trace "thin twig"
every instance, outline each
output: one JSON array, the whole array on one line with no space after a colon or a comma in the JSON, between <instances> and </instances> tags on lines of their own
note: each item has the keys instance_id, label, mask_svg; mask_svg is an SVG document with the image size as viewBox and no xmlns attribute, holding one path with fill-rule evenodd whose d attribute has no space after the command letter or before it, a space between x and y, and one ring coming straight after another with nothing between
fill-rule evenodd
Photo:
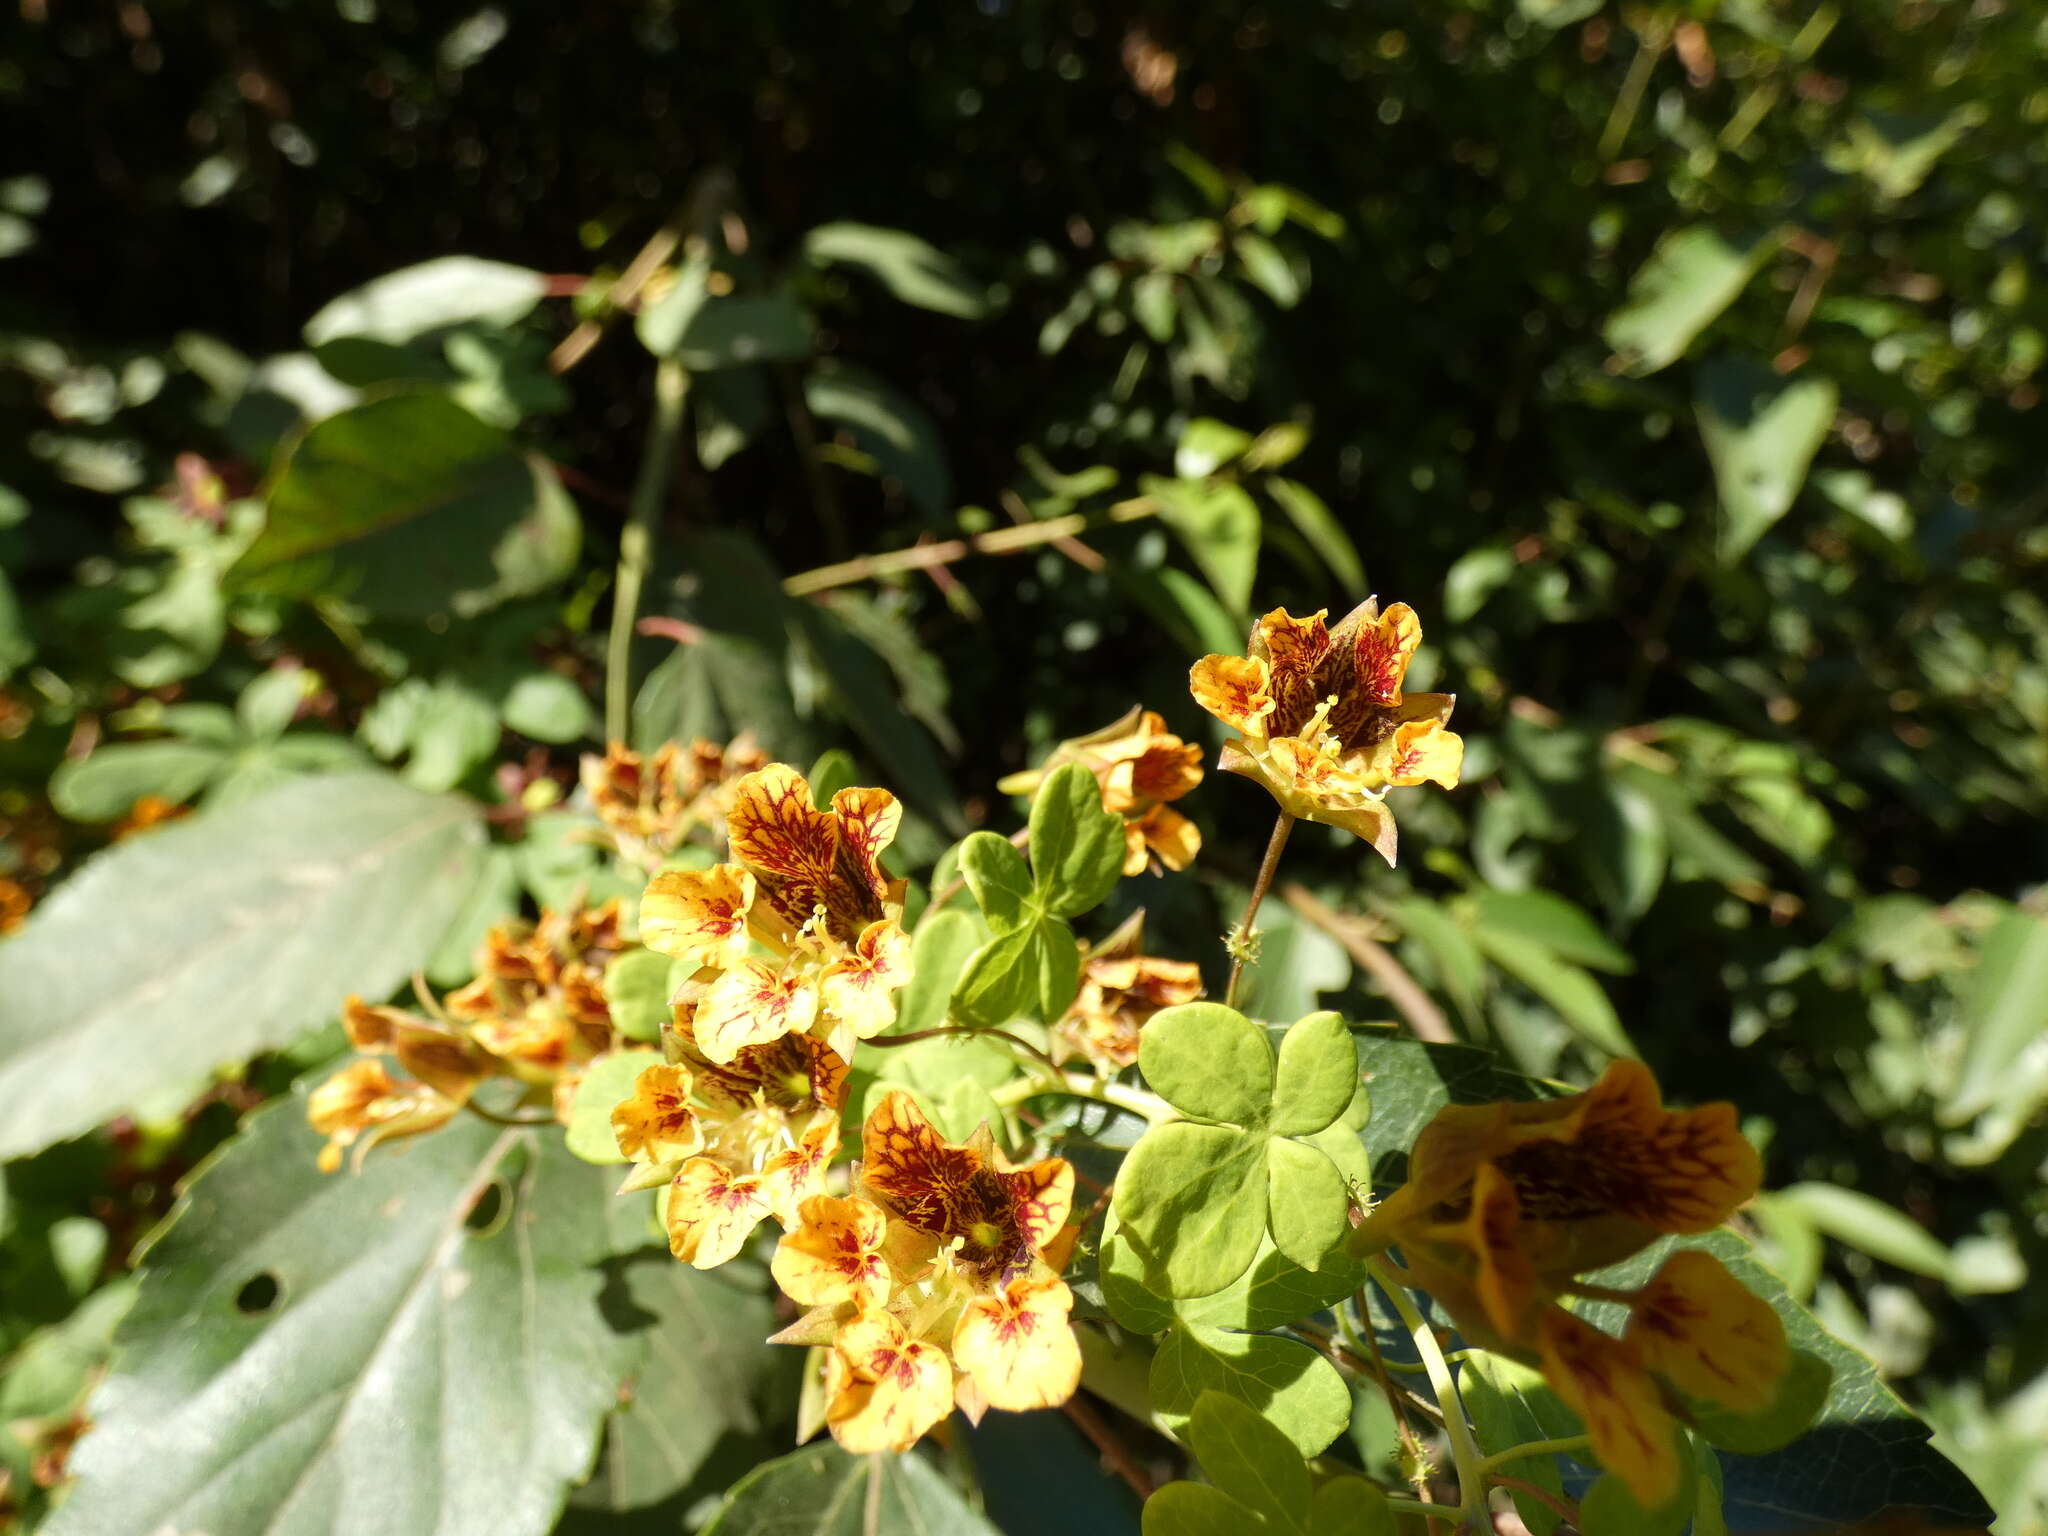
<instances>
[{"instance_id":1,"label":"thin twig","mask_svg":"<svg viewBox=\"0 0 2048 1536\"><path fill-rule=\"evenodd\" d=\"M1495 1474L1490 1477L1490 1485L1535 1499L1575 1526L1579 1520L1581 1511L1576 1503L1520 1478Z\"/></svg>"},{"instance_id":2,"label":"thin twig","mask_svg":"<svg viewBox=\"0 0 2048 1536\"><path fill-rule=\"evenodd\" d=\"M1154 1484L1100 1414L1080 1394L1068 1399L1064 1407L1065 1413L1096 1449L1106 1465L1112 1470L1143 1500L1148 1499L1154 1490Z\"/></svg>"},{"instance_id":3,"label":"thin twig","mask_svg":"<svg viewBox=\"0 0 2048 1536\"><path fill-rule=\"evenodd\" d=\"M1249 943L1258 911L1271 885L1295 818L1284 810L1278 815L1245 909L1230 944L1232 959L1224 1003L1227 1008L1235 1005L1245 961L1245 946Z\"/></svg>"},{"instance_id":4,"label":"thin twig","mask_svg":"<svg viewBox=\"0 0 2048 1536\"><path fill-rule=\"evenodd\" d=\"M631 647L642 588L651 566L654 541L680 441L689 376L679 361L666 357L657 363L654 389L655 407L633 492L631 513L622 532L606 665L605 721L608 741L622 741L626 738L630 707Z\"/></svg>"},{"instance_id":5,"label":"thin twig","mask_svg":"<svg viewBox=\"0 0 2048 1536\"><path fill-rule=\"evenodd\" d=\"M1159 508L1151 498L1141 497L1113 505L1101 514L1073 513L1023 525L866 556L797 573L783 581L784 592L799 596L884 576L949 564L973 554L1004 554L1034 547L1103 526L1140 520L1155 515Z\"/></svg>"},{"instance_id":6,"label":"thin twig","mask_svg":"<svg viewBox=\"0 0 2048 1536\"><path fill-rule=\"evenodd\" d=\"M709 177L637 253L606 293L607 308L603 315L582 321L551 351L546 364L557 375L568 372L596 346L612 316L630 310L649 281L666 265L693 228L702 222L708 195L713 191Z\"/></svg>"},{"instance_id":7,"label":"thin twig","mask_svg":"<svg viewBox=\"0 0 2048 1536\"><path fill-rule=\"evenodd\" d=\"M1099 573L1107 567L1106 559L1091 547L1070 535L1052 540L1054 548L1077 565L1093 573ZM1029 526L1035 520L1029 508L1015 491L1006 488L1000 493L999 501L1017 526Z\"/></svg>"},{"instance_id":8,"label":"thin twig","mask_svg":"<svg viewBox=\"0 0 2048 1536\"><path fill-rule=\"evenodd\" d=\"M1019 1036L999 1028L965 1028L954 1026L940 1026L927 1029L902 1033L869 1037L862 1043L877 1047L896 1047L934 1038L947 1037L961 1039L992 1037L1002 1040L1033 1057L1057 1075L1065 1070L1048 1053Z\"/></svg>"},{"instance_id":9,"label":"thin twig","mask_svg":"<svg viewBox=\"0 0 2048 1536\"><path fill-rule=\"evenodd\" d=\"M1306 921L1336 939L1356 963L1371 974L1420 1040L1441 1044L1455 1043L1457 1036L1447 1018L1400 961L1370 933L1367 920L1336 911L1299 884L1290 882L1279 889L1282 900Z\"/></svg>"},{"instance_id":10,"label":"thin twig","mask_svg":"<svg viewBox=\"0 0 2048 1536\"><path fill-rule=\"evenodd\" d=\"M480 1118L497 1125L512 1127L534 1127L556 1124L555 1118L552 1114L533 1117L511 1116L487 1109L478 1103L473 1097L464 1101L463 1107Z\"/></svg>"}]
</instances>

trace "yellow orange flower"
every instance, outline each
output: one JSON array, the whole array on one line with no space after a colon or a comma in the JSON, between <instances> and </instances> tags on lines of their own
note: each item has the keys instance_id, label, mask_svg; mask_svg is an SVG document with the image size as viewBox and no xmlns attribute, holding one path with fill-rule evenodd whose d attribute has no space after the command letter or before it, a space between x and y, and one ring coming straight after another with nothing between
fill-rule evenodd
<instances>
[{"instance_id":1,"label":"yellow orange flower","mask_svg":"<svg viewBox=\"0 0 2048 1536\"><path fill-rule=\"evenodd\" d=\"M701 1269L715 1268L733 1259L763 1218L771 1212L759 1175L738 1173L711 1158L699 1156L688 1159L674 1177L669 1188L665 1220L671 1251L677 1258Z\"/></svg>"},{"instance_id":2,"label":"yellow orange flower","mask_svg":"<svg viewBox=\"0 0 2048 1536\"><path fill-rule=\"evenodd\" d=\"M719 974L697 1004L693 1018L697 1048L714 1063L729 1063L741 1048L770 1042L786 1034L808 1032L817 1015L819 997L814 981L799 968L748 959Z\"/></svg>"},{"instance_id":3,"label":"yellow orange flower","mask_svg":"<svg viewBox=\"0 0 2048 1536\"><path fill-rule=\"evenodd\" d=\"M952 1341L953 1360L986 1405L1014 1412L1056 1406L1069 1400L1079 1385L1083 1360L1069 1318L1074 1298L1066 1284L1054 1275L1019 1275L994 1289L972 1296L963 1308Z\"/></svg>"},{"instance_id":4,"label":"yellow orange flower","mask_svg":"<svg viewBox=\"0 0 2048 1536\"><path fill-rule=\"evenodd\" d=\"M1421 639L1421 624L1407 604L1394 604L1382 615L1371 598L1330 629L1325 626L1326 609L1301 619L1277 609L1258 620L1243 658L1213 654L1197 662L1189 675L1192 695L1203 708L1241 734L1224 747L1219 767L1262 783L1288 814L1340 827L1367 841L1392 863L1397 843L1392 816L1379 801L1388 787L1434 782L1454 788L1462 761L1462 741L1445 728L1454 695L1403 692L1404 675Z\"/></svg>"},{"instance_id":5,"label":"yellow orange flower","mask_svg":"<svg viewBox=\"0 0 2048 1536\"><path fill-rule=\"evenodd\" d=\"M395 1079L378 1060L359 1060L343 1068L307 1096L307 1115L313 1130L329 1138L317 1161L322 1173L338 1169L344 1151L366 1135L365 1150L379 1140L427 1132L447 1123L459 1107L423 1083Z\"/></svg>"},{"instance_id":6,"label":"yellow orange flower","mask_svg":"<svg viewBox=\"0 0 2048 1536\"><path fill-rule=\"evenodd\" d=\"M993 1286L1029 1268L1065 1224L1071 1205L1074 1170L1064 1159L1053 1158L1025 1166L1011 1166L996 1148L985 1124L962 1146L945 1143L908 1093L894 1089L871 1111L864 1126L862 1179L867 1191L894 1215L917 1231L958 1243L954 1261L978 1285Z\"/></svg>"},{"instance_id":7,"label":"yellow orange flower","mask_svg":"<svg viewBox=\"0 0 2048 1536\"><path fill-rule=\"evenodd\" d=\"M1671 1256L1648 1284L1634 1291L1582 1290L1574 1277L1638 1254L1662 1235L1706 1233L1757 1192L1761 1167L1727 1103L1680 1111L1664 1109L1654 1078L1638 1061L1616 1060L1588 1092L1546 1102L1448 1106L1438 1113L1413 1145L1407 1182L1373 1211L1356 1235L1362 1253L1399 1243L1411 1282L1433 1295L1471 1342L1539 1362L1558 1395L1584 1420L1595 1451L1646 1507L1661 1505L1675 1493L1680 1467L1675 1421L1659 1378L1685 1393L1740 1411L1768 1402L1790 1362L1779 1316L1707 1253L1687 1249ZM1556 1303L1576 1291L1625 1305L1629 1320L1621 1338L1603 1333Z\"/></svg>"},{"instance_id":8,"label":"yellow orange flower","mask_svg":"<svg viewBox=\"0 0 2048 1536\"><path fill-rule=\"evenodd\" d=\"M1160 1009L1196 1000L1203 993L1199 965L1142 954L1142 912L1090 953L1084 962L1081 985L1074 1004L1054 1030L1054 1051L1064 1058L1077 1055L1112 1073L1137 1062L1142 1027Z\"/></svg>"},{"instance_id":9,"label":"yellow orange flower","mask_svg":"<svg viewBox=\"0 0 2048 1536\"><path fill-rule=\"evenodd\" d=\"M849 1452L859 1454L908 1450L928 1430L945 1418L953 1403L953 1371L944 1351L938 1346L909 1337L902 1324L883 1311L859 1317L838 1331L826 1362L826 1420L836 1441Z\"/></svg>"},{"instance_id":10,"label":"yellow orange flower","mask_svg":"<svg viewBox=\"0 0 2048 1536\"><path fill-rule=\"evenodd\" d=\"M397 1008L369 1004L353 994L344 1001L342 1025L352 1045L360 1052L392 1054L406 1071L457 1104L465 1103L479 1082L494 1072L492 1059L449 1025L417 1017Z\"/></svg>"},{"instance_id":11,"label":"yellow orange flower","mask_svg":"<svg viewBox=\"0 0 2048 1536\"><path fill-rule=\"evenodd\" d=\"M680 845L694 826L723 816L730 780L765 764L766 758L746 733L724 748L699 738L686 750L671 741L647 758L618 742L609 743L603 756L585 755L580 762L579 778L596 814L628 856L650 866Z\"/></svg>"},{"instance_id":12,"label":"yellow orange flower","mask_svg":"<svg viewBox=\"0 0 2048 1536\"><path fill-rule=\"evenodd\" d=\"M745 958L749 945L747 914L755 895L754 879L745 869L725 863L705 871L662 870L653 877L641 899L639 926L641 942L649 949L701 966L726 966Z\"/></svg>"},{"instance_id":13,"label":"yellow orange flower","mask_svg":"<svg viewBox=\"0 0 2048 1536\"><path fill-rule=\"evenodd\" d=\"M553 1085L562 1073L611 1048L614 1036L602 981L607 966L625 947L622 905L614 900L601 907L566 913L543 911L537 924L514 920L491 929L480 951L477 978L444 999L449 1015L468 1024L472 1040L503 1062L510 1073L536 1085Z\"/></svg>"},{"instance_id":14,"label":"yellow orange flower","mask_svg":"<svg viewBox=\"0 0 2048 1536\"><path fill-rule=\"evenodd\" d=\"M807 781L787 764L770 764L736 783L728 823L731 853L755 876L761 898L751 909L772 943L819 921L828 935L850 946L899 899L900 888L887 880L880 867L880 855L895 836L901 817L900 805L886 790L848 787L833 795L831 811L814 810Z\"/></svg>"},{"instance_id":15,"label":"yellow orange flower","mask_svg":"<svg viewBox=\"0 0 2048 1536\"><path fill-rule=\"evenodd\" d=\"M703 1136L689 1102L692 1086L691 1074L683 1067L658 1063L641 1071L632 1093L613 1108L610 1119L620 1151L631 1161L655 1163L687 1156L702 1146Z\"/></svg>"},{"instance_id":16,"label":"yellow orange flower","mask_svg":"<svg viewBox=\"0 0 2048 1536\"><path fill-rule=\"evenodd\" d=\"M770 1267L775 1281L794 1301L806 1307L850 1305L859 1313L875 1310L888 1302L893 1287L886 1257L887 1216L880 1208L863 1199L814 1195L801 1202L798 1226L781 1239Z\"/></svg>"},{"instance_id":17,"label":"yellow orange flower","mask_svg":"<svg viewBox=\"0 0 2048 1536\"><path fill-rule=\"evenodd\" d=\"M1031 794L1052 769L1070 761L1080 763L1097 779L1105 808L1123 816L1127 851L1123 874L1140 875L1149 864L1175 870L1185 868L1200 850L1200 834L1191 821L1167 805L1193 790L1203 779L1202 749L1169 732L1161 715L1136 706L1120 719L1094 732L1062 742L1039 768L1003 778L997 787L1006 794Z\"/></svg>"},{"instance_id":18,"label":"yellow orange flower","mask_svg":"<svg viewBox=\"0 0 2048 1536\"><path fill-rule=\"evenodd\" d=\"M884 920L869 924L851 949L825 967L820 982L823 1011L853 1039L867 1039L885 1030L895 1021L896 1009L894 994L911 979L911 940L897 922ZM841 1054L850 1054L852 1040L834 1036L834 1044L842 1047Z\"/></svg>"}]
</instances>

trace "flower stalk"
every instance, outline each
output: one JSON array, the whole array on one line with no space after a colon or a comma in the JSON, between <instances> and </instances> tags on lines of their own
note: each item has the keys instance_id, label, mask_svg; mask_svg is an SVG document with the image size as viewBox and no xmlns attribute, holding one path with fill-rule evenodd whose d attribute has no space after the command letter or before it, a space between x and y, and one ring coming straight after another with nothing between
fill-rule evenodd
<instances>
[{"instance_id":1,"label":"flower stalk","mask_svg":"<svg viewBox=\"0 0 2048 1536\"><path fill-rule=\"evenodd\" d=\"M1235 1006L1258 911L1273 882L1281 856L1296 818L1283 809L1278 814L1245 909L1228 945L1232 961L1225 997L1225 1006Z\"/></svg>"},{"instance_id":2,"label":"flower stalk","mask_svg":"<svg viewBox=\"0 0 2048 1536\"><path fill-rule=\"evenodd\" d=\"M689 383L687 371L673 358L658 361L654 384L654 413L632 495L628 520L622 532L607 650L605 709L607 740L623 741L629 732L631 674L630 653L642 591L652 563L654 543L680 440Z\"/></svg>"}]
</instances>

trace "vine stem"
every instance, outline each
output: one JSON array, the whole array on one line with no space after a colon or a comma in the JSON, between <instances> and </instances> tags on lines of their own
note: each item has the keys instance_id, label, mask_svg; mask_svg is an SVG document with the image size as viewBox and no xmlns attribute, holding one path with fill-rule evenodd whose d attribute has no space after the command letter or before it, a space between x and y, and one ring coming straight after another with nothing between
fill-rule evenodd
<instances>
[{"instance_id":1,"label":"vine stem","mask_svg":"<svg viewBox=\"0 0 2048 1536\"><path fill-rule=\"evenodd\" d=\"M1550 1454L1567 1454L1586 1449L1591 1443L1588 1434L1531 1442L1514 1446L1484 1458L1480 1464L1482 1473L1492 1474L1499 1468L1521 1459Z\"/></svg>"},{"instance_id":2,"label":"vine stem","mask_svg":"<svg viewBox=\"0 0 2048 1536\"><path fill-rule=\"evenodd\" d=\"M1107 1104L1141 1116L1154 1126L1181 1118L1171 1105L1154 1094L1122 1084L1062 1071L1055 1076L1019 1079L999 1086L990 1093L996 1106L1007 1108L1043 1094L1061 1094Z\"/></svg>"},{"instance_id":3,"label":"vine stem","mask_svg":"<svg viewBox=\"0 0 2048 1536\"><path fill-rule=\"evenodd\" d=\"M1477 1529L1487 1507L1484 1462L1467 1419L1453 1375L1433 1332L1402 1285L1393 1277L1382 1259L1366 1260L1367 1271L1384 1292L1413 1339L1444 1414L1445 1427L1458 1480L1460 1501L1456 1511L1459 1523Z\"/></svg>"},{"instance_id":4,"label":"vine stem","mask_svg":"<svg viewBox=\"0 0 2048 1536\"><path fill-rule=\"evenodd\" d=\"M665 357L657 363L654 385L654 413L632 494L628 520L622 532L607 653L605 716L607 741L624 741L630 714L631 648L642 591L652 560L653 546L679 443L688 389L688 374L677 360Z\"/></svg>"},{"instance_id":5,"label":"vine stem","mask_svg":"<svg viewBox=\"0 0 2048 1536\"><path fill-rule=\"evenodd\" d=\"M1295 821L1292 815L1283 810L1278 815L1245 909L1231 940L1232 963L1224 1001L1226 1008L1235 1005L1245 964L1244 947L1249 941L1258 911L1273 881L1281 855Z\"/></svg>"}]
</instances>

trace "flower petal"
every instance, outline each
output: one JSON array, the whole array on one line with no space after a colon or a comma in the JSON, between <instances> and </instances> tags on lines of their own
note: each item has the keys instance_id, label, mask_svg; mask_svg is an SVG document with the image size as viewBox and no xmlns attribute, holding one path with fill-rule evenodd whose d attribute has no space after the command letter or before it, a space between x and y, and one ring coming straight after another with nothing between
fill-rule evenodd
<instances>
[{"instance_id":1,"label":"flower petal","mask_svg":"<svg viewBox=\"0 0 2048 1536\"><path fill-rule=\"evenodd\" d=\"M1373 753L1372 769L1392 786L1411 786L1433 781L1446 789L1455 788L1460 778L1464 745L1461 737L1434 721L1402 723Z\"/></svg>"},{"instance_id":2,"label":"flower petal","mask_svg":"<svg viewBox=\"0 0 2048 1536\"><path fill-rule=\"evenodd\" d=\"M1408 605L1396 602L1383 613L1360 623L1351 642L1355 693L1369 703L1384 706L1398 705L1402 699L1402 685L1409 662L1420 644L1422 633L1419 619Z\"/></svg>"},{"instance_id":3,"label":"flower petal","mask_svg":"<svg viewBox=\"0 0 2048 1536\"><path fill-rule=\"evenodd\" d=\"M861 935L853 951L826 968L819 985L824 1012L850 1026L857 1037L865 1039L880 1033L895 1021L896 1011L894 993L911 980L911 941L900 925L887 919L871 924Z\"/></svg>"},{"instance_id":4,"label":"flower petal","mask_svg":"<svg viewBox=\"0 0 2048 1536\"><path fill-rule=\"evenodd\" d=\"M665 1221L673 1256L700 1269L714 1268L734 1258L761 1220L770 1213L758 1176L736 1174L711 1158L694 1157L685 1162L669 1186Z\"/></svg>"},{"instance_id":5,"label":"flower petal","mask_svg":"<svg viewBox=\"0 0 2048 1536\"><path fill-rule=\"evenodd\" d=\"M793 971L779 970L757 960L747 960L722 974L697 1005L692 1022L697 1048L714 1064L730 1063L743 1047L771 1042L786 1034L807 1032L816 1017L817 994L806 978Z\"/></svg>"},{"instance_id":6,"label":"flower petal","mask_svg":"<svg viewBox=\"0 0 2048 1536\"><path fill-rule=\"evenodd\" d=\"M944 1351L933 1344L910 1339L901 1324L885 1312L860 1315L840 1330L826 1364L826 1422L836 1441L847 1451L858 1454L908 1450L927 1431L944 1419L953 1405L952 1369Z\"/></svg>"},{"instance_id":7,"label":"flower petal","mask_svg":"<svg viewBox=\"0 0 2048 1536\"><path fill-rule=\"evenodd\" d=\"M1770 1305L1740 1283L1715 1256L1698 1250L1682 1250L1665 1261L1632 1308L1627 1337L1639 1347L1649 1367L1691 1396L1710 1400L1739 1413L1768 1404L1790 1362L1789 1347L1781 1320Z\"/></svg>"},{"instance_id":8,"label":"flower petal","mask_svg":"<svg viewBox=\"0 0 2048 1536\"><path fill-rule=\"evenodd\" d=\"M969 1377L988 1406L1018 1412L1057 1406L1071 1398L1079 1383L1083 1360L1069 1319L1073 1298L1065 1283L1052 1275L1020 1275L993 1291L976 1295L963 1306L951 1343L956 1366Z\"/></svg>"},{"instance_id":9,"label":"flower petal","mask_svg":"<svg viewBox=\"0 0 2048 1536\"><path fill-rule=\"evenodd\" d=\"M1190 691L1196 703L1211 715L1251 738L1267 735L1267 720L1276 706L1267 688L1268 676L1265 662L1256 659L1212 654L1196 662L1190 672Z\"/></svg>"},{"instance_id":10,"label":"flower petal","mask_svg":"<svg viewBox=\"0 0 2048 1536\"><path fill-rule=\"evenodd\" d=\"M808 1307L849 1303L859 1311L875 1310L888 1302L892 1281L882 1252L888 1226L885 1212L863 1199L814 1195L801 1202L798 1225L781 1239L770 1266L778 1286L798 1304Z\"/></svg>"},{"instance_id":11,"label":"flower petal","mask_svg":"<svg viewBox=\"0 0 2048 1536\"><path fill-rule=\"evenodd\" d=\"M1554 1305L1543 1313L1539 1327L1542 1370L1553 1391L1583 1420L1600 1463L1625 1481L1641 1506L1654 1509L1667 1503L1678 1489L1679 1467L1675 1424L1634 1344L1608 1336Z\"/></svg>"},{"instance_id":12,"label":"flower petal","mask_svg":"<svg viewBox=\"0 0 2048 1536\"><path fill-rule=\"evenodd\" d=\"M679 1065L655 1064L641 1071L630 1095L613 1107L610 1120L620 1151L631 1161L655 1163L689 1155L700 1149L703 1137L688 1101L692 1087L691 1073Z\"/></svg>"},{"instance_id":13,"label":"flower petal","mask_svg":"<svg viewBox=\"0 0 2048 1536\"><path fill-rule=\"evenodd\" d=\"M647 948L698 965L727 966L744 959L748 950L747 912L755 897L755 878L739 865L723 864L704 871L662 870L653 877L641 898L639 938Z\"/></svg>"}]
</instances>

